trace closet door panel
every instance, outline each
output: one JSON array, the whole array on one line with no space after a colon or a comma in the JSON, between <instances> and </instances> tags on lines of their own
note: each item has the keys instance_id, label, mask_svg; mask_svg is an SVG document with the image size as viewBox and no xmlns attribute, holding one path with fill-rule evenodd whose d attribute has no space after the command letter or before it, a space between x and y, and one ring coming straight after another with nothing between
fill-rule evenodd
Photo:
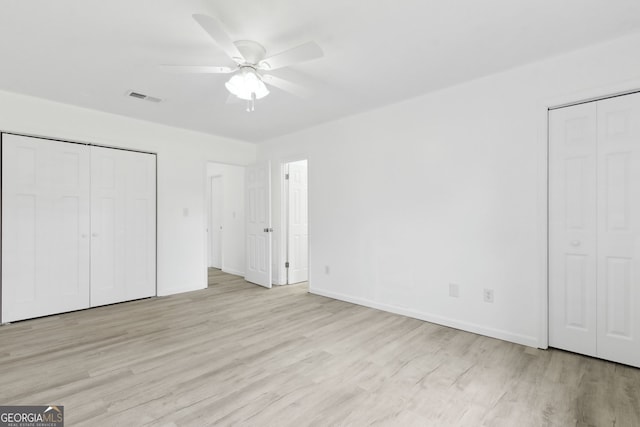
<instances>
[{"instance_id":1,"label":"closet door panel","mask_svg":"<svg viewBox=\"0 0 640 427\"><path fill-rule=\"evenodd\" d=\"M89 307L89 152L87 146L29 137L2 134L3 163L2 177L2 322L8 322L85 308Z\"/></svg>"},{"instance_id":2,"label":"closet door panel","mask_svg":"<svg viewBox=\"0 0 640 427\"><path fill-rule=\"evenodd\" d=\"M596 355L596 192L596 107L594 103L551 111L549 116L550 130L549 150L550 156L549 232L549 342L551 346L594 356Z\"/></svg>"},{"instance_id":3,"label":"closet door panel","mask_svg":"<svg viewBox=\"0 0 640 427\"><path fill-rule=\"evenodd\" d=\"M121 151L97 147L91 147L91 289L91 306L95 306L124 301L124 272L122 260L122 254L124 250L124 243L123 234L120 230L124 225L124 191L125 184L123 179L122 156Z\"/></svg>"},{"instance_id":4,"label":"closet door panel","mask_svg":"<svg viewBox=\"0 0 640 427\"><path fill-rule=\"evenodd\" d=\"M597 101L598 115L598 322L598 356L606 359L640 367L640 93Z\"/></svg>"},{"instance_id":5,"label":"closet door panel","mask_svg":"<svg viewBox=\"0 0 640 427\"><path fill-rule=\"evenodd\" d=\"M108 304L155 295L155 155L92 146L91 156L92 160L92 240L91 305L95 306Z\"/></svg>"},{"instance_id":6,"label":"closet door panel","mask_svg":"<svg viewBox=\"0 0 640 427\"><path fill-rule=\"evenodd\" d=\"M125 202L127 208L125 238L125 263L126 281L125 296L128 300L142 298L156 295L156 182L155 155L127 152L127 164Z\"/></svg>"}]
</instances>

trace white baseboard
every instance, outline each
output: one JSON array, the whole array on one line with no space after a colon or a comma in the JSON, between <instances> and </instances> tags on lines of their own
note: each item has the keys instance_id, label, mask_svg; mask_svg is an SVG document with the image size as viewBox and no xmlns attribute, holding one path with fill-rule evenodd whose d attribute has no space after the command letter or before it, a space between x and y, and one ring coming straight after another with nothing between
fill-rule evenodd
<instances>
[{"instance_id":1,"label":"white baseboard","mask_svg":"<svg viewBox=\"0 0 640 427\"><path fill-rule=\"evenodd\" d=\"M539 348L539 340L535 337L517 334L507 331L461 321L416 310L377 302L361 298L325 290L314 288L309 288L310 293L355 304L401 315L465 331L535 348Z\"/></svg>"},{"instance_id":2,"label":"white baseboard","mask_svg":"<svg viewBox=\"0 0 640 427\"><path fill-rule=\"evenodd\" d=\"M181 293L188 292L205 289L206 287L199 284L198 285L188 286L177 288L157 289L157 296L167 296Z\"/></svg>"},{"instance_id":3,"label":"white baseboard","mask_svg":"<svg viewBox=\"0 0 640 427\"><path fill-rule=\"evenodd\" d=\"M232 269L224 268L220 271L222 271L226 273L239 276L244 277L245 272L243 271L236 270Z\"/></svg>"}]
</instances>

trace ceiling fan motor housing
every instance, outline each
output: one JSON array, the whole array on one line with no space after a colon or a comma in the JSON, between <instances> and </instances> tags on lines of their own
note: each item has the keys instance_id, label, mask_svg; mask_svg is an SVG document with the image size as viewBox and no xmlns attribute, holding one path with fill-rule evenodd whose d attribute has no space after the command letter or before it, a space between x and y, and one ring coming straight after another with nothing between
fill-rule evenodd
<instances>
[{"instance_id":1,"label":"ceiling fan motor housing","mask_svg":"<svg viewBox=\"0 0 640 427\"><path fill-rule=\"evenodd\" d=\"M240 65L248 64L249 65L256 65L265 58L266 54L265 48L260 44L254 41L246 40L240 40L233 43L244 57L244 61L240 60Z\"/></svg>"}]
</instances>

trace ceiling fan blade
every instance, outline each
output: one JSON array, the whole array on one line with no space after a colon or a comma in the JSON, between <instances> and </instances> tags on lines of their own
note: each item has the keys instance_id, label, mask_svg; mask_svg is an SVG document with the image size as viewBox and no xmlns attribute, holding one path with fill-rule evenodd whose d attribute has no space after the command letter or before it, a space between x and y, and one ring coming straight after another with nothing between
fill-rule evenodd
<instances>
[{"instance_id":1,"label":"ceiling fan blade","mask_svg":"<svg viewBox=\"0 0 640 427\"><path fill-rule=\"evenodd\" d=\"M271 75L262 75L263 82L267 84L275 87L301 98L307 98L311 96L311 93L304 87L281 78Z\"/></svg>"},{"instance_id":2,"label":"ceiling fan blade","mask_svg":"<svg viewBox=\"0 0 640 427\"><path fill-rule=\"evenodd\" d=\"M160 68L165 71L171 72L182 73L205 73L222 74L226 74L234 72L236 68L227 67L223 66L193 66L171 65L161 65Z\"/></svg>"},{"instance_id":3,"label":"ceiling fan blade","mask_svg":"<svg viewBox=\"0 0 640 427\"><path fill-rule=\"evenodd\" d=\"M318 58L324 56L323 51L317 43L313 42L308 42L275 55L265 59L259 63L259 67L265 70L273 70Z\"/></svg>"},{"instance_id":4,"label":"ceiling fan blade","mask_svg":"<svg viewBox=\"0 0 640 427\"><path fill-rule=\"evenodd\" d=\"M244 57L240 52L224 29L221 23L217 19L210 16L199 14L194 14L193 17L198 23L211 37L222 50L232 59L237 63L241 63L245 61Z\"/></svg>"}]
</instances>

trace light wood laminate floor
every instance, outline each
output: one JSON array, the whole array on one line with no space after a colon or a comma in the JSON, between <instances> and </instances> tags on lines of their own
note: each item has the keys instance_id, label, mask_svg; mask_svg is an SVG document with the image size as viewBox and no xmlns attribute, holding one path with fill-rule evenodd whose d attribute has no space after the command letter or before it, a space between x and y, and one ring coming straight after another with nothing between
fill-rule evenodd
<instances>
[{"instance_id":1,"label":"light wood laminate floor","mask_svg":"<svg viewBox=\"0 0 640 427\"><path fill-rule=\"evenodd\" d=\"M542 351L310 294L304 284L268 289L246 283L243 279L212 270L208 289L167 297L148 299L0 326L0 404L64 404L67 426L205 426L209 425L298 426L636 426L640 426L640 370L556 350Z\"/></svg>"}]
</instances>

